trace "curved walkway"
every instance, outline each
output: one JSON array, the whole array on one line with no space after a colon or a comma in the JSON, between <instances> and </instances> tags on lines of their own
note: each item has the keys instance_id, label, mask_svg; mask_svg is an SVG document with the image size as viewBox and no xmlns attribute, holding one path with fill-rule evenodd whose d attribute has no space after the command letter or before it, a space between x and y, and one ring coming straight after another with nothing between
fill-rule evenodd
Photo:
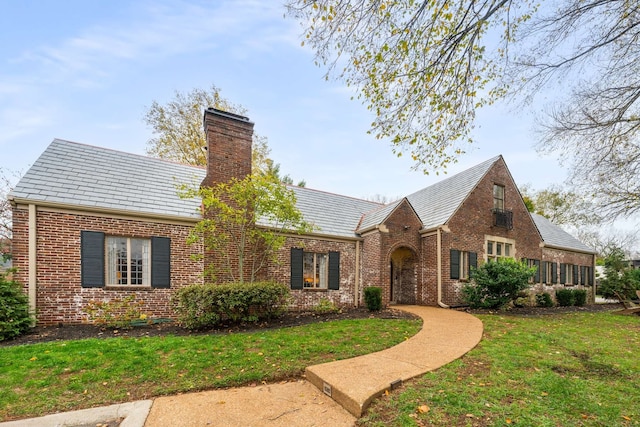
<instances>
[{"instance_id":1,"label":"curved walkway","mask_svg":"<svg viewBox=\"0 0 640 427\"><path fill-rule=\"evenodd\" d=\"M116 418L124 418L119 427L212 426L216 425L235 426L312 426L318 425L352 426L375 397L411 378L421 375L457 359L477 345L482 336L483 326L480 320L466 313L440 308L421 306L395 306L400 309L416 314L423 319L423 327L417 334L399 345L379 352L353 358L307 367L305 380L275 384L184 394L104 407L0 424L0 426L88 426Z\"/></svg>"}]
</instances>

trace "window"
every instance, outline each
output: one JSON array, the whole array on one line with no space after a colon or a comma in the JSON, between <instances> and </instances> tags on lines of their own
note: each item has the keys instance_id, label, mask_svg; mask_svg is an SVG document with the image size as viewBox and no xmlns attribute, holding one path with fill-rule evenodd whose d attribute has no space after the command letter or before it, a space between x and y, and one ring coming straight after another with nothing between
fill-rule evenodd
<instances>
[{"instance_id":1,"label":"window","mask_svg":"<svg viewBox=\"0 0 640 427\"><path fill-rule=\"evenodd\" d=\"M540 260L536 259L531 259L523 258L523 261L528 267L536 269L534 275L530 276L529 283L539 283L540 281L541 276L540 269L541 265L540 264Z\"/></svg>"},{"instance_id":2,"label":"window","mask_svg":"<svg viewBox=\"0 0 640 427\"><path fill-rule=\"evenodd\" d=\"M325 253L317 253L303 252L303 288L314 288L327 289L328 264L327 261L328 255Z\"/></svg>"},{"instance_id":3,"label":"window","mask_svg":"<svg viewBox=\"0 0 640 427\"><path fill-rule=\"evenodd\" d=\"M494 183L493 190L494 209L500 210L504 210L504 193L505 187L501 185L495 184Z\"/></svg>"},{"instance_id":4,"label":"window","mask_svg":"<svg viewBox=\"0 0 640 427\"><path fill-rule=\"evenodd\" d=\"M592 267L588 266L581 266L581 278L580 283L585 286L589 286L593 284L592 271L593 271Z\"/></svg>"},{"instance_id":5,"label":"window","mask_svg":"<svg viewBox=\"0 0 640 427\"><path fill-rule=\"evenodd\" d=\"M170 239L163 237L139 238L108 236L101 232L89 231L81 231L81 283L83 287L103 287L107 285L123 285L150 286L156 288L170 288Z\"/></svg>"},{"instance_id":6,"label":"window","mask_svg":"<svg viewBox=\"0 0 640 427\"><path fill-rule=\"evenodd\" d=\"M291 289L319 289L338 290L340 279L340 253L331 251L326 253L314 252L306 252L300 248L291 248Z\"/></svg>"},{"instance_id":7,"label":"window","mask_svg":"<svg viewBox=\"0 0 640 427\"><path fill-rule=\"evenodd\" d=\"M542 263L542 275L543 283L548 284L553 284L557 283L557 263L553 262L546 261Z\"/></svg>"},{"instance_id":8,"label":"window","mask_svg":"<svg viewBox=\"0 0 640 427\"><path fill-rule=\"evenodd\" d=\"M499 258L508 257L514 257L514 241L510 239L505 239L497 237L489 237L486 241L486 245L487 251L486 250L487 260L495 260Z\"/></svg>"},{"instance_id":9,"label":"window","mask_svg":"<svg viewBox=\"0 0 640 427\"><path fill-rule=\"evenodd\" d=\"M477 253L474 252L460 251L452 249L450 252L450 275L451 279L468 280L470 275L471 267L476 268L477 266Z\"/></svg>"},{"instance_id":10,"label":"window","mask_svg":"<svg viewBox=\"0 0 640 427\"><path fill-rule=\"evenodd\" d=\"M577 284L577 267L571 264L567 264L561 263L560 266L560 283L566 285L570 285ZM574 278L574 272L576 273Z\"/></svg>"},{"instance_id":11,"label":"window","mask_svg":"<svg viewBox=\"0 0 640 427\"><path fill-rule=\"evenodd\" d=\"M150 285L150 239L145 239L122 237L106 237L107 252L106 257L107 285Z\"/></svg>"}]
</instances>

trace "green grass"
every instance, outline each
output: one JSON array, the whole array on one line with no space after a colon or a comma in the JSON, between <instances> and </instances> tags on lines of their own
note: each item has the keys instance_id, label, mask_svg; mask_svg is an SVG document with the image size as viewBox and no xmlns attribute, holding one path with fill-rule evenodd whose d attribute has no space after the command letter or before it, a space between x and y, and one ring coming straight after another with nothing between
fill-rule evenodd
<instances>
[{"instance_id":1,"label":"green grass","mask_svg":"<svg viewBox=\"0 0 640 427\"><path fill-rule=\"evenodd\" d=\"M640 317L605 313L578 313L530 318L499 315L481 315L485 330L483 339L479 345L461 359L407 383L403 388L375 402L358 424L365 426L610 426L640 426Z\"/></svg>"},{"instance_id":2,"label":"green grass","mask_svg":"<svg viewBox=\"0 0 640 427\"><path fill-rule=\"evenodd\" d=\"M28 417L183 392L268 382L300 376L306 366L370 353L390 347L417 333L421 326L421 320L362 319L326 322L297 327L248 333L213 335L94 339L13 346L0 348L0 420Z\"/></svg>"}]
</instances>

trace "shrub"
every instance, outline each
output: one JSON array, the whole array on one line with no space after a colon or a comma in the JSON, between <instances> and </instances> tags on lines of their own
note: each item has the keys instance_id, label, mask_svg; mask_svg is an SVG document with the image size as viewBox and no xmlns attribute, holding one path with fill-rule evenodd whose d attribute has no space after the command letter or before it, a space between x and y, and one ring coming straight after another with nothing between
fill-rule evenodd
<instances>
[{"instance_id":1,"label":"shrub","mask_svg":"<svg viewBox=\"0 0 640 427\"><path fill-rule=\"evenodd\" d=\"M180 324L189 329L201 329L217 327L222 321L241 322L256 322L261 319L277 317L285 311L289 297L289 289L284 285L272 282L256 282L252 283L242 283L194 285L180 289L173 298L174 305Z\"/></svg>"},{"instance_id":2,"label":"shrub","mask_svg":"<svg viewBox=\"0 0 640 427\"><path fill-rule=\"evenodd\" d=\"M573 290L569 289L557 289L556 292L556 298L559 306L571 306L575 304L575 296Z\"/></svg>"},{"instance_id":3,"label":"shrub","mask_svg":"<svg viewBox=\"0 0 640 427\"><path fill-rule=\"evenodd\" d=\"M110 328L128 329L133 327L132 321L147 319L147 315L143 313L141 309L143 302L137 301L135 295L130 295L121 299L117 298L105 301L91 301L81 310L85 313L88 314L89 318L93 323Z\"/></svg>"},{"instance_id":4,"label":"shrub","mask_svg":"<svg viewBox=\"0 0 640 427\"><path fill-rule=\"evenodd\" d=\"M32 325L32 319L29 312L29 304L27 295L25 295L18 283L13 280L9 280L5 274L0 272L0 341L16 337L27 331Z\"/></svg>"},{"instance_id":5,"label":"shrub","mask_svg":"<svg viewBox=\"0 0 640 427\"><path fill-rule=\"evenodd\" d=\"M335 313L339 311L338 307L335 304L335 303L327 298L322 298L315 306L313 310L317 313L324 314L331 313Z\"/></svg>"},{"instance_id":6,"label":"shrub","mask_svg":"<svg viewBox=\"0 0 640 427\"><path fill-rule=\"evenodd\" d=\"M379 287L365 287L364 290L364 298L366 307L370 311L380 311L382 307L382 289Z\"/></svg>"},{"instance_id":7,"label":"shrub","mask_svg":"<svg viewBox=\"0 0 640 427\"><path fill-rule=\"evenodd\" d=\"M574 305L577 306L583 306L586 304L587 296L587 291L582 289L575 289L574 291L573 289L574 301Z\"/></svg>"},{"instance_id":8,"label":"shrub","mask_svg":"<svg viewBox=\"0 0 640 427\"><path fill-rule=\"evenodd\" d=\"M462 289L462 298L473 308L500 308L517 299L520 292L526 289L530 286L528 282L529 278L535 273L535 268L526 266L525 264L510 258L503 258L495 261L486 262L472 272L471 276L472 281L465 284Z\"/></svg>"},{"instance_id":9,"label":"shrub","mask_svg":"<svg viewBox=\"0 0 640 427\"><path fill-rule=\"evenodd\" d=\"M540 307L553 307L554 304L552 298L550 294L546 292L543 293L538 294L537 293L535 297L536 301L536 305Z\"/></svg>"}]
</instances>

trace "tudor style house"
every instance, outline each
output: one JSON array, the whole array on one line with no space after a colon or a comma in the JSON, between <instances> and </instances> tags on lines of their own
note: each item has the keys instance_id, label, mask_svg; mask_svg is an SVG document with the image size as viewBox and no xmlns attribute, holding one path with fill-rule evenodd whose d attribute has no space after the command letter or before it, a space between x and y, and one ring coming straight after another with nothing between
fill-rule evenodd
<instances>
[{"instance_id":1,"label":"tudor style house","mask_svg":"<svg viewBox=\"0 0 640 427\"><path fill-rule=\"evenodd\" d=\"M16 186L10 196L13 207L13 257L17 280L23 284L40 324L88 322L83 310L91 300L108 300L133 295L144 304L143 311L157 317L173 317L170 298L176 289L204 281L205 262L218 262L213 253L204 262L190 256L204 251L202 245L190 246L185 242L190 229L201 219L200 200L179 198L176 185L192 183L207 185L250 174L253 123L244 117L208 108L203 115L207 139L208 167L200 168L57 139L52 142ZM307 235L288 235L285 247L278 254L278 261L266 266L263 276L289 285L293 296L291 309L309 309L325 298L340 306L361 306L364 287L381 286L384 304L419 304L446 307L461 306L459 290L468 279L471 267L502 257L522 259L538 269L531 282L535 292L549 291L568 286L588 289L593 299L595 252L544 218L529 213L503 158L498 156L387 205L306 188L293 187L299 209L315 229Z\"/></svg>"}]
</instances>

